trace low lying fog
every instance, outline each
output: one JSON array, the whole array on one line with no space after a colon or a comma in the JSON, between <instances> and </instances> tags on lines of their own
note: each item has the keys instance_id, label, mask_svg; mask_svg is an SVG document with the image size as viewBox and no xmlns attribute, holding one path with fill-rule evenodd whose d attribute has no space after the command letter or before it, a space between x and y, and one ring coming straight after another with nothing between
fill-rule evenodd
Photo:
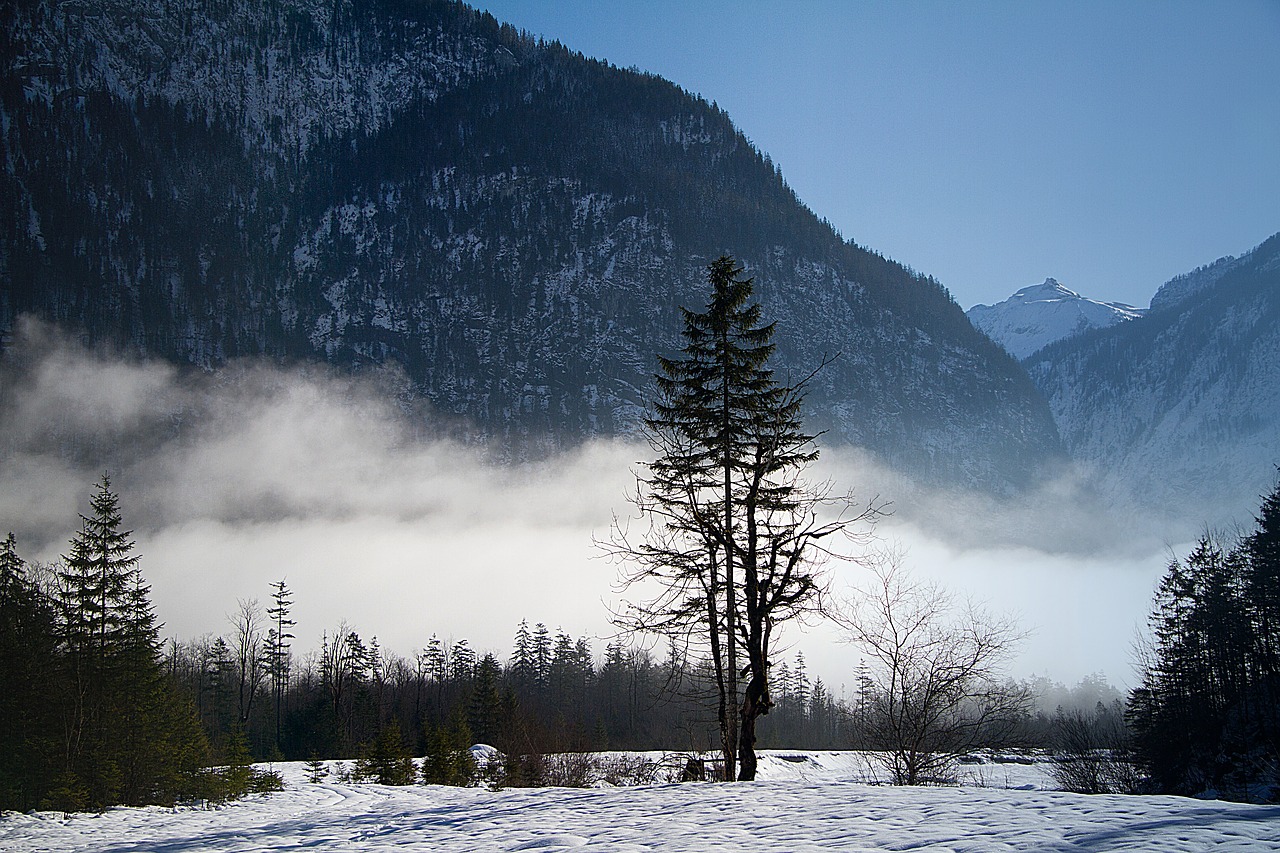
<instances>
[{"instance_id":1,"label":"low lying fog","mask_svg":"<svg viewBox=\"0 0 1280 853\"><path fill-rule=\"evenodd\" d=\"M24 323L0 363L0 534L13 529L22 557L49 562L65 551L98 477L109 471L134 535L165 635L183 638L227 632L239 598L268 602L271 582L284 578L295 592L296 652L312 651L341 622L407 656L434 634L507 656L516 624L523 618L580 636L607 637L617 569L593 546L593 536L607 537L613 515L629 513L625 495L647 446L602 440L536 464L503 467L474 447L420 437L433 426L396 408L393 372L364 378L336 377L320 367L237 363L215 373L199 373L86 349L43 326ZM1116 684L1133 684L1130 649L1172 548L1180 554L1199 531L1163 529L1155 522L1095 505L1081 488L1062 481L1016 502L922 489L851 450L825 448L814 477L893 503L893 515L877 525L880 537L906 552L906 568L1017 617L1030 635L1013 670L1020 677L1041 674L1069 683L1101 670ZM785 638L830 685L851 684L858 657L833 628L817 627ZM838 587L861 582L866 574L852 562L834 565Z\"/></svg>"}]
</instances>

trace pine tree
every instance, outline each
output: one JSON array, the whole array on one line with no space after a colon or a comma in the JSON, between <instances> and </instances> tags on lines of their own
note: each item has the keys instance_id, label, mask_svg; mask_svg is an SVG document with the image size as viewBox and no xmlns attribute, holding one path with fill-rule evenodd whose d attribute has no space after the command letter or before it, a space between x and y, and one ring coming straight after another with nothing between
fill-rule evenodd
<instances>
[{"instance_id":1,"label":"pine tree","mask_svg":"<svg viewBox=\"0 0 1280 853\"><path fill-rule=\"evenodd\" d=\"M534 628L531 645L531 658L534 687L539 699L545 699L550 683L553 655L553 647L549 630L544 623L538 622Z\"/></svg>"},{"instance_id":2,"label":"pine tree","mask_svg":"<svg viewBox=\"0 0 1280 853\"><path fill-rule=\"evenodd\" d=\"M456 786L469 786L474 779L476 768L469 750L472 738L470 730L461 714L455 714L448 725L427 726L426 731L427 750L422 763L421 776L422 784L432 784Z\"/></svg>"},{"instance_id":3,"label":"pine tree","mask_svg":"<svg viewBox=\"0 0 1280 853\"><path fill-rule=\"evenodd\" d=\"M64 653L64 778L61 790L70 805L101 807L117 803L170 802L196 788L201 765L207 760L207 745L189 703L179 697L161 666L159 632L130 532L123 530L118 498L104 474L91 501L91 516L81 516L82 524L59 571L61 631Z\"/></svg>"},{"instance_id":4,"label":"pine tree","mask_svg":"<svg viewBox=\"0 0 1280 853\"><path fill-rule=\"evenodd\" d=\"M362 777L371 779L379 784L400 786L413 784L416 774L412 759L405 744L398 721L393 718L388 724L381 728L375 740L364 756L358 761L358 771Z\"/></svg>"},{"instance_id":5,"label":"pine tree","mask_svg":"<svg viewBox=\"0 0 1280 853\"><path fill-rule=\"evenodd\" d=\"M796 699L802 706L807 708L810 692L810 683L808 679L804 655L802 651L797 651L796 662L793 672L793 692Z\"/></svg>"},{"instance_id":6,"label":"pine tree","mask_svg":"<svg viewBox=\"0 0 1280 853\"><path fill-rule=\"evenodd\" d=\"M1135 752L1158 791L1195 795L1210 787L1226 797L1247 798L1260 787L1280 785L1280 710L1280 672L1276 671L1277 580L1280 576L1276 544L1280 537L1280 492L1280 486L1263 500L1256 529L1228 547L1206 534L1186 558L1172 560L1159 587L1151 617L1152 647L1141 685L1131 696L1127 718L1133 728Z\"/></svg>"},{"instance_id":7,"label":"pine tree","mask_svg":"<svg viewBox=\"0 0 1280 853\"><path fill-rule=\"evenodd\" d=\"M469 641L464 638L455 642L449 653L449 677L456 682L465 682L470 680L473 676L476 665L476 652L470 648Z\"/></svg>"},{"instance_id":8,"label":"pine tree","mask_svg":"<svg viewBox=\"0 0 1280 853\"><path fill-rule=\"evenodd\" d=\"M305 763L308 782L315 784L322 782L329 772L325 761L317 756L313 753L311 758Z\"/></svg>"},{"instance_id":9,"label":"pine tree","mask_svg":"<svg viewBox=\"0 0 1280 853\"><path fill-rule=\"evenodd\" d=\"M220 635L214 640L209 649L204 676L209 699L211 730L220 734L229 734L233 727L233 721L236 715L233 702L235 679L235 663L230 647Z\"/></svg>"},{"instance_id":10,"label":"pine tree","mask_svg":"<svg viewBox=\"0 0 1280 853\"><path fill-rule=\"evenodd\" d=\"M29 579L25 562L18 555L14 535L10 532L0 545L0 686L0 757L0 809L28 810L37 807L51 786L54 773L47 756L57 751L55 697L50 678L56 671L56 617L52 602Z\"/></svg>"},{"instance_id":11,"label":"pine tree","mask_svg":"<svg viewBox=\"0 0 1280 853\"><path fill-rule=\"evenodd\" d=\"M487 654L476 667L468 717L470 730L480 742L491 744L498 740L501 734L501 695L499 689L501 669L496 658L491 654Z\"/></svg>"},{"instance_id":12,"label":"pine tree","mask_svg":"<svg viewBox=\"0 0 1280 853\"><path fill-rule=\"evenodd\" d=\"M292 593L283 580L271 584L273 591L272 595L273 605L266 611L271 625L268 632L265 652L267 657L267 672L271 682L275 720L275 749L279 752L281 744L281 725L282 711L290 674L290 645L288 641L295 636L288 631L297 623L289 616L292 604Z\"/></svg>"},{"instance_id":13,"label":"pine tree","mask_svg":"<svg viewBox=\"0 0 1280 853\"><path fill-rule=\"evenodd\" d=\"M738 679L738 580L734 571L740 552L741 525L735 514L735 478L748 454L744 439L757 417L760 394L771 389L771 376L764 366L773 352L773 325L761 325L761 308L749 302L753 284L731 258L722 256L707 268L711 297L703 313L682 308L685 344L679 358L659 357L658 395L646 424L658 458L651 464L646 494L636 495L640 509L659 520L653 537L639 549L643 569L627 581L656 576L667 582L668 594L633 613L625 624L632 629L690 633L705 637L714 673L725 778L734 779L740 717ZM623 552L632 550L624 541Z\"/></svg>"},{"instance_id":14,"label":"pine tree","mask_svg":"<svg viewBox=\"0 0 1280 853\"><path fill-rule=\"evenodd\" d=\"M439 684L445 681L448 676L447 658L442 643L436 635L432 634L426 648L423 653L426 671L429 678Z\"/></svg>"},{"instance_id":15,"label":"pine tree","mask_svg":"<svg viewBox=\"0 0 1280 853\"><path fill-rule=\"evenodd\" d=\"M532 639L526 619L521 619L514 637L512 654L509 661L508 668L512 682L522 689L527 689L533 680Z\"/></svg>"},{"instance_id":16,"label":"pine tree","mask_svg":"<svg viewBox=\"0 0 1280 853\"><path fill-rule=\"evenodd\" d=\"M1280 757L1280 483L1264 498L1257 516L1255 529L1245 538L1243 546L1246 562L1244 583L1246 599L1254 635L1253 668L1250 699L1255 711L1253 719L1270 755Z\"/></svg>"},{"instance_id":17,"label":"pine tree","mask_svg":"<svg viewBox=\"0 0 1280 853\"><path fill-rule=\"evenodd\" d=\"M571 638L562 628L558 628L552 650L549 684L549 690L554 709L559 713L578 707L582 699L584 680L578 666L578 657Z\"/></svg>"},{"instance_id":18,"label":"pine tree","mask_svg":"<svg viewBox=\"0 0 1280 853\"><path fill-rule=\"evenodd\" d=\"M850 498L831 501L825 493L807 490L799 476L818 455L811 436L803 430L800 417L804 381L790 387L777 382L768 363L773 353L774 324L762 324L762 308L751 301L752 282L732 258L720 257L707 268L711 295L704 313L683 309L685 344L679 358L659 358L658 397L645 424L656 456L633 501L651 524L645 542L633 547L623 531L615 531L614 552L639 567L623 579L624 585L657 579L665 589L654 598L634 606L617 621L631 630L704 638L713 672L726 778L754 779L756 720L770 711L769 658L775 628L808 613L822 613L825 588L819 569L830 553L817 543L879 514L873 507L850 515ZM818 521L827 504L834 504L836 521Z\"/></svg>"}]
</instances>

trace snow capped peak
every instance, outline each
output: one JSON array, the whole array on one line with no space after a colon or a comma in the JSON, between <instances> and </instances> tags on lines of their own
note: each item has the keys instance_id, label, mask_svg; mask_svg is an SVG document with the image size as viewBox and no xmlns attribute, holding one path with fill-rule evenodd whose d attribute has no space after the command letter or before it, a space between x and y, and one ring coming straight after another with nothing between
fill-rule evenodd
<instances>
[{"instance_id":1,"label":"snow capped peak","mask_svg":"<svg viewBox=\"0 0 1280 853\"><path fill-rule=\"evenodd\" d=\"M1041 283L1021 288L1008 299L994 305L975 305L966 313L972 323L1017 358L1024 359L1050 343L1095 328L1103 328L1143 315L1144 311L1122 303L1105 303L1084 297L1049 276Z\"/></svg>"},{"instance_id":2,"label":"snow capped peak","mask_svg":"<svg viewBox=\"0 0 1280 853\"><path fill-rule=\"evenodd\" d=\"M1042 283L1021 288L1012 296L1010 300L1035 301L1051 301L1061 299L1080 299L1080 295L1064 286L1054 278L1049 277Z\"/></svg>"}]
</instances>

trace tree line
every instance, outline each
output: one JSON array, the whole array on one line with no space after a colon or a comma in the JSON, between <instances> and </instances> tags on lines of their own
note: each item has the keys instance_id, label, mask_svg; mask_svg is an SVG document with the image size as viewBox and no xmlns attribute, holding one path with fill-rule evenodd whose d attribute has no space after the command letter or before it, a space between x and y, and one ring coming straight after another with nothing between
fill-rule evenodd
<instances>
[{"instance_id":1,"label":"tree line","mask_svg":"<svg viewBox=\"0 0 1280 853\"><path fill-rule=\"evenodd\" d=\"M716 744L716 725L704 701L714 690L711 666L673 643L660 651L611 639L597 655L590 639L523 620L515 629L510 656L475 649L466 638L447 642L433 633L422 648L405 657L345 623L325 632L320 649L300 654L285 646L282 667L270 665L277 653L267 616L274 606L265 610L254 602L240 602L227 635L168 642L162 664L192 704L212 743L220 744L242 730L255 759L358 758L393 725L411 755L428 755L434 737L463 730L468 743L490 744L503 753L534 754L613 750L674 750L704 753ZM801 652L777 665L778 711L760 736L767 746L837 747L853 738L855 712L820 676L811 678Z\"/></svg>"},{"instance_id":2,"label":"tree line","mask_svg":"<svg viewBox=\"0 0 1280 853\"><path fill-rule=\"evenodd\" d=\"M136 544L124 524L119 497L104 474L65 554L50 566L23 560L12 532L0 544L0 752L0 808L100 809L113 805L222 799L276 784L270 776L248 768L251 761L371 756L397 747L414 755L446 755L478 740L515 757L608 749L669 749L704 752L714 743L714 722L702 704L711 680L707 664L672 642L663 654L614 638L597 659L590 640L524 621L516 628L510 658L476 651L465 638L447 643L434 635L409 658L393 653L344 622L325 634L320 650L298 655L294 649L293 591L283 579L271 584L269 604L241 600L222 636L162 641ZM801 657L782 669L784 718L767 737L775 743L837 745L847 715L820 678L811 680Z\"/></svg>"},{"instance_id":3,"label":"tree line","mask_svg":"<svg viewBox=\"0 0 1280 853\"><path fill-rule=\"evenodd\" d=\"M1153 790L1192 795L1210 791L1229 799L1274 800L1280 793L1280 488L1279 484L1262 502L1252 529L1229 538L1206 532L1186 557L1172 560L1159 586L1150 620L1150 635L1142 663L1142 682L1129 699L1128 717L1137 756Z\"/></svg>"},{"instance_id":4,"label":"tree line","mask_svg":"<svg viewBox=\"0 0 1280 853\"><path fill-rule=\"evenodd\" d=\"M273 785L250 761L355 758L366 779L470 785L478 779L465 751L474 742L491 744L510 764L500 766L502 784L567 784L585 776L568 764L556 771L550 756L616 750L720 751L715 663L674 639L659 651L610 639L598 656L590 639L523 620L515 629L509 657L434 636L407 658L344 623L325 633L320 649L299 654L293 649L292 591L284 580L271 583L268 604L242 600L223 635L162 642L134 543L123 527L119 499L104 476L62 560L48 567L23 561L11 533L0 545L0 747L0 808L100 808L113 804L224 798ZM1058 756L1055 772L1064 787L1085 791L1216 792L1258 800L1275 781L1275 616L1274 571L1280 500L1279 488L1265 500L1256 529L1225 549L1208 537L1185 560L1174 560L1162 585L1145 681L1126 703L1098 677L1075 689L1002 680L997 672L956 667L959 658L989 664L1000 657L975 653L973 639L1010 638L977 613L942 620L949 599L943 590L911 584L890 566L871 587L874 615L860 622L863 662L854 670L851 693L810 674L803 653L776 655L769 668L771 712L758 721L761 748L868 749L880 755L891 780L905 785L952 780L958 756L977 747L1046 749ZM925 626L886 647L893 624ZM1058 706L1034 711L1024 701L1033 692ZM723 761L713 761L706 774L723 777ZM407 757L424 756L417 769Z\"/></svg>"},{"instance_id":5,"label":"tree line","mask_svg":"<svg viewBox=\"0 0 1280 853\"><path fill-rule=\"evenodd\" d=\"M610 750L671 750L700 754L717 749L721 731L714 710L718 687L714 663L674 637L663 647L650 648L611 638L598 656L589 639L524 621L515 629L509 657L474 649L466 639L447 642L434 635L408 658L386 649L345 622L325 633L320 649L299 654L294 648L293 591L283 579L270 584L268 604L241 600L223 635L162 642L135 543L124 526L119 497L104 475L64 556L50 566L22 560L12 533L0 545L0 748L0 808L103 808L111 805L225 798L273 786L272 777L249 768L250 761L358 758L378 766L404 767L401 755L427 756L424 779L446 783L473 780L457 758L472 742L488 743L520 765L508 775L507 784L545 782L544 755ZM843 748L880 745L869 722L879 699L874 680L864 671L854 696L845 696L810 672L801 651L791 657L776 654L769 670L771 713L759 721L758 745L777 748Z\"/></svg>"},{"instance_id":6,"label":"tree line","mask_svg":"<svg viewBox=\"0 0 1280 853\"><path fill-rule=\"evenodd\" d=\"M226 799L279 781L251 771L243 742L233 739L216 755L188 699L165 669L158 624L130 531L123 529L118 497L104 474L65 555L52 566L29 565L19 556L12 532L0 544L0 748L0 808L100 809L115 804L173 803L181 800Z\"/></svg>"}]
</instances>

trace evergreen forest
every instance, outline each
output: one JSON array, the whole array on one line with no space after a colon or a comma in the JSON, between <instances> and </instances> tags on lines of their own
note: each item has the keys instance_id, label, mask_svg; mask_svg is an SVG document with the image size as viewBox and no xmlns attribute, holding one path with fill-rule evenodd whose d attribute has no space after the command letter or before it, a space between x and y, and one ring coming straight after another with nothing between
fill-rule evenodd
<instances>
[{"instance_id":1,"label":"evergreen forest","mask_svg":"<svg viewBox=\"0 0 1280 853\"><path fill-rule=\"evenodd\" d=\"M284 579L268 586L266 606L244 599L222 636L162 640L136 546L124 525L121 501L104 475L62 558L49 566L23 560L11 533L0 548L0 809L100 809L111 805L218 800L272 788L279 781L250 762L349 758L370 781L475 784L481 782L465 749L482 742L508 758L501 784L573 783L550 774L546 756L617 750L662 750L686 754L712 752L717 740L711 667L675 643L652 650L611 639L598 651L589 639L522 620L506 656L431 635L410 658L381 647L376 638L343 623L326 632L320 650L293 649L292 593ZM1058 759L1064 788L1089 792L1214 793L1227 799L1274 799L1280 748L1277 654L1280 619L1280 489L1279 485L1263 500L1254 527L1229 542L1206 535L1189 555L1171 561L1154 605L1141 685L1125 700L1102 701L1098 684L1082 683L1077 695L1043 681L1022 686L1041 694L1040 707L978 739L984 747L1046 750ZM851 694L809 674L802 651L774 661L774 708L758 722L758 747L797 749L893 749L876 722L876 682L855 669Z\"/></svg>"}]
</instances>

